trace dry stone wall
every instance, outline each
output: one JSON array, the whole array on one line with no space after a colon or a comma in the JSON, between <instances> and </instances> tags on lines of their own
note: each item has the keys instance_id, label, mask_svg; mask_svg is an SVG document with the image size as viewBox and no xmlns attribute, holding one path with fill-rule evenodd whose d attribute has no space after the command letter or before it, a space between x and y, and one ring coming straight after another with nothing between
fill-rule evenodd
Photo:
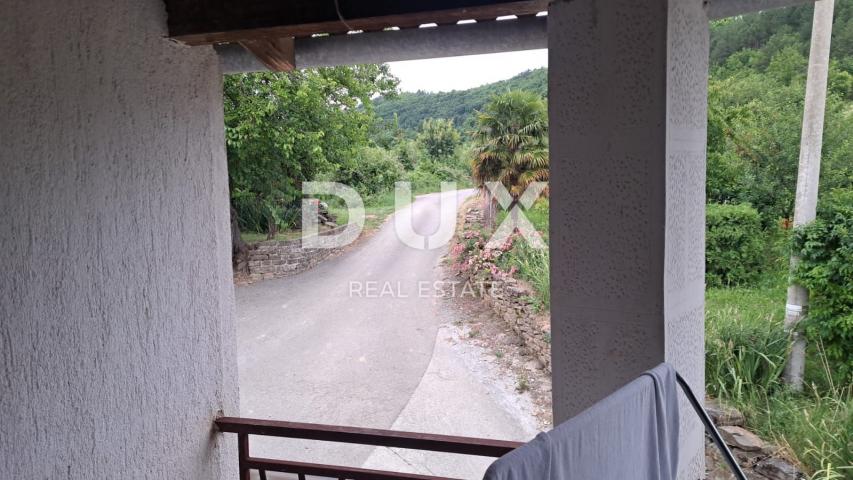
<instances>
[{"instance_id":1,"label":"dry stone wall","mask_svg":"<svg viewBox=\"0 0 853 480\"><path fill-rule=\"evenodd\" d=\"M551 352L550 311L541 312L530 302L535 296L534 290L522 280L500 273L495 273L485 264L474 261L474 268L459 273L472 283L482 284L483 288L474 290L482 292L482 301L518 335L529 355L535 358L547 371L551 372ZM458 232L476 231L482 228L483 216L478 203L470 202L460 215ZM463 262L467 259L456 259Z\"/></svg>"},{"instance_id":2,"label":"dry stone wall","mask_svg":"<svg viewBox=\"0 0 853 480\"><path fill-rule=\"evenodd\" d=\"M340 252L343 247L333 248L303 248L301 237L293 240L279 241L274 240L261 242L254 245L248 254L248 269L250 281L254 281L284 277L296 274L312 268L330 256ZM334 235L343 231L347 227L344 225L322 232L321 235Z\"/></svg>"},{"instance_id":3,"label":"dry stone wall","mask_svg":"<svg viewBox=\"0 0 853 480\"><path fill-rule=\"evenodd\" d=\"M535 358L550 372L551 368L550 317L549 312L537 312L529 300L535 295L532 289L521 281L511 278L499 279L491 278L490 287L483 300L493 311L503 319L522 340L529 354Z\"/></svg>"}]
</instances>

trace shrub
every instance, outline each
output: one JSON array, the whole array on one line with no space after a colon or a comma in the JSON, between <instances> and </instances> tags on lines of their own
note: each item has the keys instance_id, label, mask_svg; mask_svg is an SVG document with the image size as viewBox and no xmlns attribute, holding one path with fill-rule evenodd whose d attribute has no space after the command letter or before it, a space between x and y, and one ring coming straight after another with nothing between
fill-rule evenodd
<instances>
[{"instance_id":1,"label":"shrub","mask_svg":"<svg viewBox=\"0 0 853 480\"><path fill-rule=\"evenodd\" d=\"M393 153L378 147L363 147L357 151L356 161L339 170L338 181L353 187L363 195L372 195L393 189L395 182L401 179L404 173L403 167Z\"/></svg>"},{"instance_id":2,"label":"shrub","mask_svg":"<svg viewBox=\"0 0 853 480\"><path fill-rule=\"evenodd\" d=\"M412 183L413 193L418 194L436 192L441 191L441 182L457 182L457 188L464 188L470 185L470 174L467 164L464 159L465 149L460 147L454 154L437 159L430 157L423 157L416 163L413 169L407 172L404 178Z\"/></svg>"},{"instance_id":3,"label":"shrub","mask_svg":"<svg viewBox=\"0 0 853 480\"><path fill-rule=\"evenodd\" d=\"M808 289L810 294L810 303L808 315L804 324L807 336L812 340L821 340L826 350L826 354L840 380L844 381L853 377L853 189L838 189L823 197L816 221L797 230L793 237L793 251L801 260L794 274L795 280Z\"/></svg>"},{"instance_id":4,"label":"shrub","mask_svg":"<svg viewBox=\"0 0 853 480\"><path fill-rule=\"evenodd\" d=\"M402 139L396 146L394 149L395 154L403 167L408 171L413 170L420 160L426 156L420 145L417 141L409 139Z\"/></svg>"},{"instance_id":5,"label":"shrub","mask_svg":"<svg viewBox=\"0 0 853 480\"><path fill-rule=\"evenodd\" d=\"M710 286L720 286L743 285L754 283L758 278L763 262L765 243L762 236L761 219L758 212L748 204L707 204L706 236L706 283Z\"/></svg>"},{"instance_id":6,"label":"shrub","mask_svg":"<svg viewBox=\"0 0 853 480\"><path fill-rule=\"evenodd\" d=\"M454 127L452 120L437 118L429 118L424 120L421 126L421 130L416 141L430 159L437 160L453 156L461 141L460 133Z\"/></svg>"}]
</instances>

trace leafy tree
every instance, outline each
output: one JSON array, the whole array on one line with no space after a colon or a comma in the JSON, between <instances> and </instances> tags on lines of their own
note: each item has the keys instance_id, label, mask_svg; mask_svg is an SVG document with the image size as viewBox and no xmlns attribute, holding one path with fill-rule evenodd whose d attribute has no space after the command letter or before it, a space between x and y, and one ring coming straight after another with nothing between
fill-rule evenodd
<instances>
[{"instance_id":1,"label":"leafy tree","mask_svg":"<svg viewBox=\"0 0 853 480\"><path fill-rule=\"evenodd\" d=\"M370 129L370 140L376 146L387 149L392 149L400 142L404 139L406 132L399 127L398 117L395 112L392 118L387 120L380 117L376 118Z\"/></svg>"},{"instance_id":2,"label":"leafy tree","mask_svg":"<svg viewBox=\"0 0 853 480\"><path fill-rule=\"evenodd\" d=\"M446 158L454 154L461 141L460 133L454 128L453 121L439 118L430 118L423 121L420 132L417 137L417 142L423 150L431 159L436 160Z\"/></svg>"},{"instance_id":3,"label":"leafy tree","mask_svg":"<svg viewBox=\"0 0 853 480\"><path fill-rule=\"evenodd\" d=\"M707 201L722 203L750 203L760 212L765 227L791 215L796 186L805 81L807 71L808 29L803 38L792 24L778 32L762 39L760 49L744 48L720 59L712 70L709 86ZM821 175L821 190L850 186L853 130L853 110L848 99L852 75L841 68L842 62L834 62L830 68ZM712 28L712 39L729 32L730 25L750 26L750 15ZM772 18L789 18L790 12L782 17L767 17L763 21Z\"/></svg>"},{"instance_id":4,"label":"leafy tree","mask_svg":"<svg viewBox=\"0 0 853 480\"><path fill-rule=\"evenodd\" d=\"M271 238L279 228L296 220L298 216L293 207L301 197L301 183L323 173L334 178L342 172L351 172L357 164L354 153L367 144L368 126L373 123L372 95L393 93L398 81L388 73L387 66L362 65L353 67L324 68L296 71L287 74L275 73L240 74L226 77L224 85L226 139L231 197L238 224L244 228L267 232Z\"/></svg>"},{"instance_id":5,"label":"leafy tree","mask_svg":"<svg viewBox=\"0 0 853 480\"><path fill-rule=\"evenodd\" d=\"M425 155L420 145L417 141L409 139L403 139L395 146L395 152L398 159L402 166L407 170L413 170L418 163Z\"/></svg>"},{"instance_id":6,"label":"leafy tree","mask_svg":"<svg viewBox=\"0 0 853 480\"><path fill-rule=\"evenodd\" d=\"M347 164L346 169L339 170L339 180L343 183L354 187L363 195L371 195L392 189L396 181L401 179L404 171L403 167L396 157L393 152L379 147L365 147L356 150L355 155L358 160L357 164Z\"/></svg>"},{"instance_id":7,"label":"leafy tree","mask_svg":"<svg viewBox=\"0 0 853 480\"><path fill-rule=\"evenodd\" d=\"M745 49L757 52L763 51L771 56L775 53L776 49L773 44L780 41L782 37L794 38L801 54L808 54L814 6L809 4L800 6L770 10L712 22L711 34L710 57L712 66L720 65L733 55ZM853 0L836 0L835 17L833 24L833 36L831 49L831 58L839 63L847 71L853 70ZM768 56L763 56L763 66L767 65Z\"/></svg>"}]
</instances>

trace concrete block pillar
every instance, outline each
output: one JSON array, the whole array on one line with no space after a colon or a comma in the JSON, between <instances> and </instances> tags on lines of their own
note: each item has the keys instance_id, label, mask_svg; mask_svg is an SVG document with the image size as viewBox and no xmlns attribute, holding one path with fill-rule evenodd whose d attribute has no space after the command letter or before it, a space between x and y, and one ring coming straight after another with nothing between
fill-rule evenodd
<instances>
[{"instance_id":1,"label":"concrete block pillar","mask_svg":"<svg viewBox=\"0 0 853 480\"><path fill-rule=\"evenodd\" d=\"M575 0L554 2L549 12L549 93L551 180L552 338L555 423L571 417L655 365L665 360L673 364L702 398L704 391L704 227L708 48L708 20L700 0ZM681 478L700 478L704 467L702 429L683 397Z\"/></svg>"}]
</instances>

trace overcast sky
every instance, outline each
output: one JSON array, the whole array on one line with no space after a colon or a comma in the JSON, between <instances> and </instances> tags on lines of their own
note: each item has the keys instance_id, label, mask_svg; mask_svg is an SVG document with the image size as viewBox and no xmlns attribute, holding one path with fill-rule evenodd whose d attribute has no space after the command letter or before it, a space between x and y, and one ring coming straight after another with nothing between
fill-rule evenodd
<instances>
[{"instance_id":1,"label":"overcast sky","mask_svg":"<svg viewBox=\"0 0 853 480\"><path fill-rule=\"evenodd\" d=\"M547 49L537 50L433 59L389 63L391 72L401 80L400 90L413 92L419 90L434 92L466 89L501 80L510 78L526 70L547 66Z\"/></svg>"}]
</instances>

